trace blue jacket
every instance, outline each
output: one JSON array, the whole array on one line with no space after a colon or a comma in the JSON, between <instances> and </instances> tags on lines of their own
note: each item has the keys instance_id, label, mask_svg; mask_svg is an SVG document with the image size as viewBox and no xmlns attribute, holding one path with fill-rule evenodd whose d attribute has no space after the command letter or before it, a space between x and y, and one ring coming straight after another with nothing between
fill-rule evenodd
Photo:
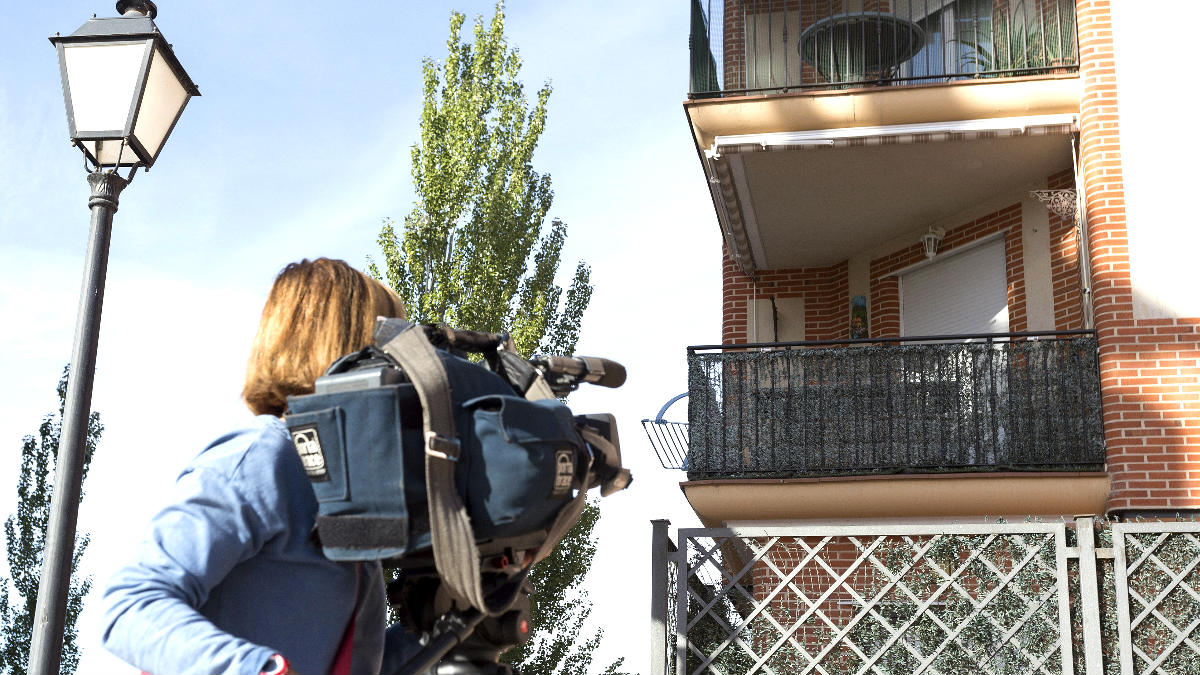
<instances>
[{"instance_id":1,"label":"blue jacket","mask_svg":"<svg viewBox=\"0 0 1200 675\"><path fill-rule=\"evenodd\" d=\"M356 606L352 673L380 672L387 608L379 563L336 563L326 559L311 538L318 503L283 421L266 415L257 417L253 426L221 437L197 456L178 478L176 500L152 519L147 537L136 550L134 560L115 574L104 595L104 647L130 664L150 673L258 673L276 651L286 657L296 672L328 673Z\"/></svg>"}]
</instances>

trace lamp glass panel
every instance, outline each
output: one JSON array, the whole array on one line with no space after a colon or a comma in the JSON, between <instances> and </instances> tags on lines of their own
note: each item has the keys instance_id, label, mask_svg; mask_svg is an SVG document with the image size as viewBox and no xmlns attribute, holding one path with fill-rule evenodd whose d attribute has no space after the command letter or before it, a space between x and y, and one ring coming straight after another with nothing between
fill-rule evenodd
<instances>
[{"instance_id":1,"label":"lamp glass panel","mask_svg":"<svg viewBox=\"0 0 1200 675\"><path fill-rule=\"evenodd\" d=\"M149 43L128 44L65 45L63 52L76 134L125 130L131 109L136 100L136 90L142 62Z\"/></svg>"},{"instance_id":2,"label":"lamp glass panel","mask_svg":"<svg viewBox=\"0 0 1200 675\"><path fill-rule=\"evenodd\" d=\"M97 159L98 164L109 166L132 166L141 162L135 151L128 144L124 144L119 140L89 141L79 141L89 154Z\"/></svg>"},{"instance_id":3,"label":"lamp glass panel","mask_svg":"<svg viewBox=\"0 0 1200 675\"><path fill-rule=\"evenodd\" d=\"M133 134L153 159L157 155L176 117L189 98L187 92L159 49L155 48L147 77L145 91Z\"/></svg>"}]
</instances>

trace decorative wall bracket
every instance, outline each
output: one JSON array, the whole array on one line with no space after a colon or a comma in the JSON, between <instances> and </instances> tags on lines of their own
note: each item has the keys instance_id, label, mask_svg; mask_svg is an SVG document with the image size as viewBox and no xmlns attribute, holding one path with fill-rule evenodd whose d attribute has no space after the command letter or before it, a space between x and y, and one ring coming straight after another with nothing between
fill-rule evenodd
<instances>
[{"instance_id":1,"label":"decorative wall bracket","mask_svg":"<svg viewBox=\"0 0 1200 675\"><path fill-rule=\"evenodd\" d=\"M1029 194L1042 202L1051 211L1060 217L1074 219L1077 206L1076 190L1072 189L1062 189L1058 190L1033 190Z\"/></svg>"}]
</instances>

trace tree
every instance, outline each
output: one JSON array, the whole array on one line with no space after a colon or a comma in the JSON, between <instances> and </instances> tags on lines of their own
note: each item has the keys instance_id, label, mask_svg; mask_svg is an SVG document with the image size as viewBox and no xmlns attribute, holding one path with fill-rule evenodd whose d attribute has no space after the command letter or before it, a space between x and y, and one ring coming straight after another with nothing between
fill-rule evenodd
<instances>
[{"instance_id":1,"label":"tree","mask_svg":"<svg viewBox=\"0 0 1200 675\"><path fill-rule=\"evenodd\" d=\"M447 57L443 64L427 58L423 61L424 99L419 141L411 150L416 201L398 238L392 221L385 222L378 240L384 254L386 278L404 301L410 319L419 322L445 322L460 328L511 334L519 352L572 353L577 342L582 315L591 298L590 267L579 261L566 294L555 282L567 226L555 218L546 229L544 223L553 198L550 175L535 173L530 162L546 123L546 108L551 89L548 83L541 88L531 109L518 76L521 63L517 50L509 48L505 39L503 5L499 3L489 26L478 16L474 24L474 43L460 40L465 15L452 13ZM369 268L377 278L381 276L373 262Z\"/></svg>"},{"instance_id":2,"label":"tree","mask_svg":"<svg viewBox=\"0 0 1200 675\"><path fill-rule=\"evenodd\" d=\"M0 667L15 675L25 675L31 645L34 613L36 608L45 543L53 493L52 475L57 461L68 380L69 367L64 370L57 387L59 406L57 415L49 414L43 418L36 437L27 434L23 440L21 468L17 486L18 503L15 515L9 516L4 525L7 559L12 585L21 601L10 605L9 582L0 577L0 630L3 643L0 649ZM83 600L91 588L91 577L79 578L76 574L79 563L90 541L88 534L76 535L72 566L72 579L69 587L61 664L61 673L74 673L79 660L76 623L82 608ZM84 481L103 429L98 412L92 412L89 417L85 440L83 475Z\"/></svg>"},{"instance_id":3,"label":"tree","mask_svg":"<svg viewBox=\"0 0 1200 675\"><path fill-rule=\"evenodd\" d=\"M518 76L521 64L517 49L510 49L505 39L503 3L499 1L489 24L477 16L471 43L461 38L465 15L452 12L445 62L423 59L424 100L419 141L412 149L412 170L416 200L398 236L394 222L386 221L379 236L387 281L403 299L410 320L421 323L444 322L462 329L510 333L519 352L527 357L534 352L572 354L577 343L582 317L591 297L590 267L579 261L566 293L556 282L567 225L557 219L544 226L553 198L550 176L532 170L532 158L546 121L550 84L543 85L531 107ZM553 553L530 573L537 590L531 601L532 641L507 653L504 660L532 673L570 675L586 673L603 632L599 630L577 643L592 608L581 585L596 549L592 531L599 517L599 508L591 504ZM370 271L377 279L384 276L372 261ZM620 659L605 672L616 672Z\"/></svg>"},{"instance_id":4,"label":"tree","mask_svg":"<svg viewBox=\"0 0 1200 675\"><path fill-rule=\"evenodd\" d=\"M531 599L530 622L536 631L530 641L505 653L501 661L516 666L528 674L586 675L603 634L602 629L581 640L582 629L592 610L587 591L581 586L595 553L596 544L592 531L600 516L599 506L589 501L576 524L563 538L551 554L532 569L530 577L536 590ZM616 675L624 660L623 656L605 668L604 675Z\"/></svg>"}]
</instances>

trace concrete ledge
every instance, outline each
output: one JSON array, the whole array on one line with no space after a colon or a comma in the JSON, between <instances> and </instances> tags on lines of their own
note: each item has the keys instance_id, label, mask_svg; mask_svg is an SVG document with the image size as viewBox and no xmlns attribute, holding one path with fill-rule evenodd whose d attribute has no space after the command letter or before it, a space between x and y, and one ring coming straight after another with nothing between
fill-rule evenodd
<instances>
[{"instance_id":1,"label":"concrete ledge","mask_svg":"<svg viewBox=\"0 0 1200 675\"><path fill-rule=\"evenodd\" d=\"M1014 78L981 78L941 84L871 87L852 89L701 99L686 102L684 106L700 149L708 148L716 135L727 135L922 123L1078 112L1081 90L1078 73Z\"/></svg>"},{"instance_id":2,"label":"concrete ledge","mask_svg":"<svg viewBox=\"0 0 1200 675\"><path fill-rule=\"evenodd\" d=\"M722 526L731 521L762 520L872 518L905 518L1096 514L1104 512L1109 489L1109 475L1103 472L1058 472L1012 473L916 474L794 479L736 479L689 481L679 484L691 506L706 526Z\"/></svg>"}]
</instances>

